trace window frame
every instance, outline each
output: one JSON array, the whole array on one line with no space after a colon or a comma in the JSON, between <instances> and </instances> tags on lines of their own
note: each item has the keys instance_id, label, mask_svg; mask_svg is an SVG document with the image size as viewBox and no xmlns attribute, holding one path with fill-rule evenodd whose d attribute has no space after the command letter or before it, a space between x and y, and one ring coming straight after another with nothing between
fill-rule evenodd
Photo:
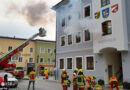
<instances>
[{"instance_id":1,"label":"window frame","mask_svg":"<svg viewBox=\"0 0 130 90\"><path fill-rule=\"evenodd\" d=\"M67 45L69 46L73 45L73 35L72 34L68 34L67 37ZM69 44L69 42L68 38L69 40L68 36L71 35L72 37L72 44Z\"/></svg>"},{"instance_id":2,"label":"window frame","mask_svg":"<svg viewBox=\"0 0 130 90\"><path fill-rule=\"evenodd\" d=\"M48 62L46 63L51 64L51 58L48 58L47 61ZM48 61L49 59L50 61L49 63Z\"/></svg>"},{"instance_id":3,"label":"window frame","mask_svg":"<svg viewBox=\"0 0 130 90\"><path fill-rule=\"evenodd\" d=\"M40 53L45 53L45 48L41 47L40 46ZM41 52L42 50L41 49L44 49L43 52Z\"/></svg>"},{"instance_id":4,"label":"window frame","mask_svg":"<svg viewBox=\"0 0 130 90\"><path fill-rule=\"evenodd\" d=\"M64 64L63 69L65 69L65 58L59 58L58 61L58 69L62 70L60 67L60 60L63 59L64 61L62 62L64 62L63 66Z\"/></svg>"},{"instance_id":5,"label":"window frame","mask_svg":"<svg viewBox=\"0 0 130 90\"><path fill-rule=\"evenodd\" d=\"M66 17L62 17L61 22L61 27L64 28L66 27ZM62 24L63 18L65 21L65 25L63 27Z\"/></svg>"},{"instance_id":6,"label":"window frame","mask_svg":"<svg viewBox=\"0 0 130 90\"><path fill-rule=\"evenodd\" d=\"M95 56L93 55L86 55L85 58L85 70L88 71L95 71L95 60ZM94 63L93 67L94 69L92 70L88 70L87 67L87 57L93 57L93 65Z\"/></svg>"},{"instance_id":7,"label":"window frame","mask_svg":"<svg viewBox=\"0 0 130 90\"><path fill-rule=\"evenodd\" d=\"M66 64L66 69L71 70L73 70L73 57L66 57ZM67 63L68 60L67 59L70 58L72 59L72 69L68 69L68 61Z\"/></svg>"},{"instance_id":8,"label":"window frame","mask_svg":"<svg viewBox=\"0 0 130 90\"><path fill-rule=\"evenodd\" d=\"M30 56L28 63L34 63L34 59L31 57ZM32 62L30 62L30 59L32 59Z\"/></svg>"},{"instance_id":9,"label":"window frame","mask_svg":"<svg viewBox=\"0 0 130 90\"><path fill-rule=\"evenodd\" d=\"M49 48L48 47L47 52L49 54L53 53L52 52L51 48ZM50 53L48 51L50 49Z\"/></svg>"},{"instance_id":10,"label":"window frame","mask_svg":"<svg viewBox=\"0 0 130 90\"><path fill-rule=\"evenodd\" d=\"M111 2L110 0L108 1L111 3L107 3L107 1L105 0L105 4L104 6L102 2L104 1L102 0L101 1L101 7L104 7L112 3Z\"/></svg>"},{"instance_id":11,"label":"window frame","mask_svg":"<svg viewBox=\"0 0 130 90\"><path fill-rule=\"evenodd\" d=\"M75 64L75 68L77 68L77 59L76 58L81 57L82 59L82 69L83 67L83 56L75 56Z\"/></svg>"},{"instance_id":12,"label":"window frame","mask_svg":"<svg viewBox=\"0 0 130 90\"><path fill-rule=\"evenodd\" d=\"M90 17L92 16L91 5L92 4L86 4L88 5L84 5L83 8L83 18L91 18ZM85 14L85 8L87 7L90 6L90 16L88 16L86 17Z\"/></svg>"},{"instance_id":13,"label":"window frame","mask_svg":"<svg viewBox=\"0 0 130 90\"><path fill-rule=\"evenodd\" d=\"M66 46L66 36L64 35L60 37L60 46L63 47ZM62 37L65 37L65 44L62 46Z\"/></svg>"},{"instance_id":14,"label":"window frame","mask_svg":"<svg viewBox=\"0 0 130 90\"><path fill-rule=\"evenodd\" d=\"M43 63L44 63L44 58L42 57L39 58L39 63ZM41 59L43 59L43 61L41 62Z\"/></svg>"},{"instance_id":15,"label":"window frame","mask_svg":"<svg viewBox=\"0 0 130 90\"><path fill-rule=\"evenodd\" d=\"M31 47L30 49L30 53L33 53L34 52L34 48ZM32 48L32 52L31 50Z\"/></svg>"},{"instance_id":16,"label":"window frame","mask_svg":"<svg viewBox=\"0 0 130 90\"><path fill-rule=\"evenodd\" d=\"M9 51L11 51L13 48L12 46L9 46L8 47L8 51ZM10 50L9 49L9 47L11 47L12 49Z\"/></svg>"},{"instance_id":17,"label":"window frame","mask_svg":"<svg viewBox=\"0 0 130 90\"><path fill-rule=\"evenodd\" d=\"M91 34L90 29L86 29L84 30L83 31L83 40L84 42L88 42L92 41L92 32ZM85 40L85 31L86 31L89 30L90 34L90 40L86 41Z\"/></svg>"},{"instance_id":18,"label":"window frame","mask_svg":"<svg viewBox=\"0 0 130 90\"><path fill-rule=\"evenodd\" d=\"M23 57L20 56L18 59L18 62L21 63L23 62ZM19 59L22 58L22 62L19 62Z\"/></svg>"},{"instance_id":19,"label":"window frame","mask_svg":"<svg viewBox=\"0 0 130 90\"><path fill-rule=\"evenodd\" d=\"M82 32L77 32L75 35L75 44L80 44L82 41ZM76 39L77 33L80 33L80 42L77 43L76 41L78 41Z\"/></svg>"},{"instance_id":20,"label":"window frame","mask_svg":"<svg viewBox=\"0 0 130 90\"><path fill-rule=\"evenodd\" d=\"M112 35L112 21L111 20L107 20L101 23L102 29L102 36ZM107 23L107 25L108 25L108 22L111 22L111 33L108 33L108 29L110 28L107 28L107 34L104 34L104 30L105 32L104 28L104 24ZM108 27L110 26L107 26Z\"/></svg>"}]
</instances>

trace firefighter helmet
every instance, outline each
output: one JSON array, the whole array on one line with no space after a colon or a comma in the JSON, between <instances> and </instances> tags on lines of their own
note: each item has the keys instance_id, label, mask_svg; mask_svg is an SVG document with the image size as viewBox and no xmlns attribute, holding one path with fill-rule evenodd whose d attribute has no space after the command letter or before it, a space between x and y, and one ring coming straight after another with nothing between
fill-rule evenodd
<instances>
[{"instance_id":1,"label":"firefighter helmet","mask_svg":"<svg viewBox=\"0 0 130 90\"><path fill-rule=\"evenodd\" d=\"M73 70L78 72L78 69L76 68Z\"/></svg>"},{"instance_id":2,"label":"firefighter helmet","mask_svg":"<svg viewBox=\"0 0 130 90\"><path fill-rule=\"evenodd\" d=\"M79 72L83 72L83 69L80 69Z\"/></svg>"}]
</instances>

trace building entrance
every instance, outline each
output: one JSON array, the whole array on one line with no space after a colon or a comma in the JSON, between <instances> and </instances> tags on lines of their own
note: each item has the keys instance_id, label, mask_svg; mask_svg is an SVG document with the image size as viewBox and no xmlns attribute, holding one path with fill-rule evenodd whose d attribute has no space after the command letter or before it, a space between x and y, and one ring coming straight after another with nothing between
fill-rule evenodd
<instances>
[{"instance_id":1,"label":"building entrance","mask_svg":"<svg viewBox=\"0 0 130 90\"><path fill-rule=\"evenodd\" d=\"M114 49L106 49L108 50L104 50L103 55L104 55L105 65L105 77L104 75L105 80L105 84L109 84L109 81L112 76L116 77L120 83L121 82L123 81L122 64L122 61L121 52L119 52Z\"/></svg>"}]
</instances>

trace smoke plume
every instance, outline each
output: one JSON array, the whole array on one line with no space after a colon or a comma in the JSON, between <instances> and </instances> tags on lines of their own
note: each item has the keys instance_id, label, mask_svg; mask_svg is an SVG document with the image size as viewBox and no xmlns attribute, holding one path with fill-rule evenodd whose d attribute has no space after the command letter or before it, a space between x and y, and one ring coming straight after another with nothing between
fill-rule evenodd
<instances>
[{"instance_id":1,"label":"smoke plume","mask_svg":"<svg viewBox=\"0 0 130 90\"><path fill-rule=\"evenodd\" d=\"M55 18L55 13L51 12L49 6L44 2L40 2L36 3L27 3L24 7L20 7L14 3L13 3L8 7L6 15L7 13L7 15L14 14L18 14L22 16L31 26L44 25L51 23L55 23L55 19L54 16Z\"/></svg>"}]
</instances>

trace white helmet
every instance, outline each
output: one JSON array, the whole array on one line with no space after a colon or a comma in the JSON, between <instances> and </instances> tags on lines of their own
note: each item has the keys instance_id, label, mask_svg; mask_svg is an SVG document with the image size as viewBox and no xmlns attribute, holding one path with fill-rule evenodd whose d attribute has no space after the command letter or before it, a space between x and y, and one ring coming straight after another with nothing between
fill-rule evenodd
<instances>
[{"instance_id":1,"label":"white helmet","mask_svg":"<svg viewBox=\"0 0 130 90\"><path fill-rule=\"evenodd\" d=\"M64 69L62 69L62 72L66 72L66 70Z\"/></svg>"}]
</instances>

